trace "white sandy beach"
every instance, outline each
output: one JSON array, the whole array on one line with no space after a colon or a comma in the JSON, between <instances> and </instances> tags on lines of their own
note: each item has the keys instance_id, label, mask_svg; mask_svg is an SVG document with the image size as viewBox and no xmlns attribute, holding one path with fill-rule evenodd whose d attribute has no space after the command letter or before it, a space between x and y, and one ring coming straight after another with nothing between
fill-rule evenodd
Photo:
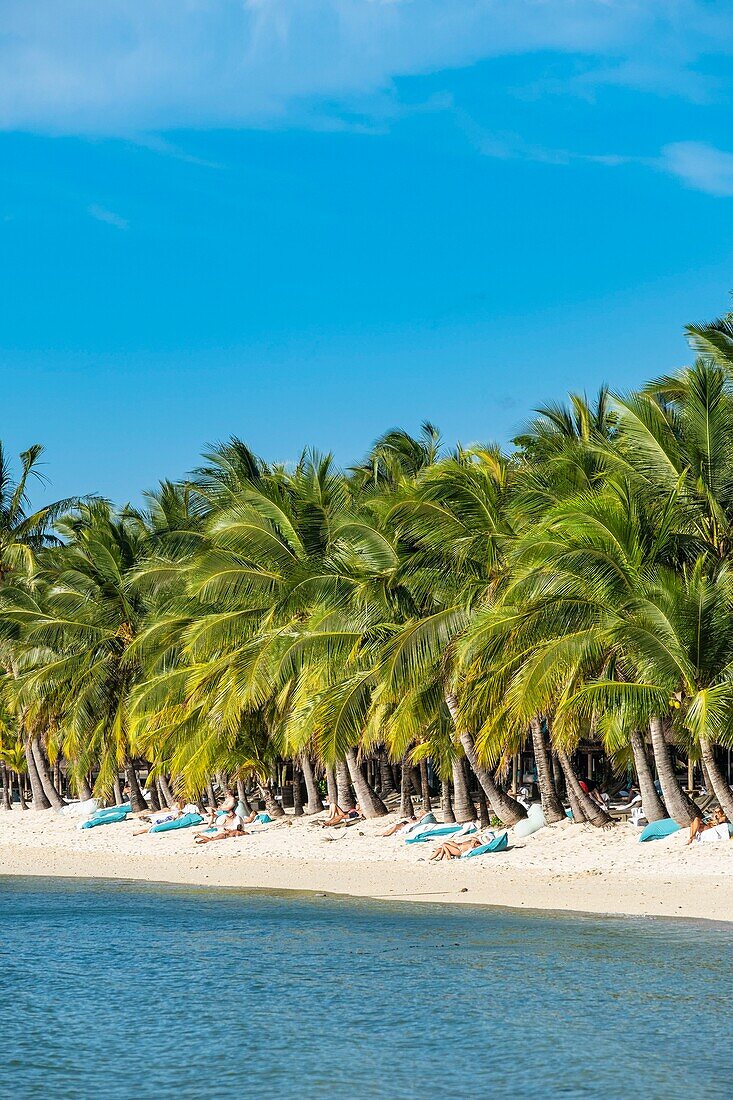
<instances>
[{"instance_id":1,"label":"white sandy beach","mask_svg":"<svg viewBox=\"0 0 733 1100\"><path fill-rule=\"evenodd\" d=\"M587 826L559 825L514 842L506 853L436 864L426 861L433 845L407 845L397 837L379 838L394 816L327 834L306 819L284 819L243 838L202 846L194 845L193 830L132 837L139 823L126 822L80 832L77 821L52 812L0 812L0 874L128 879L213 886L326 892L363 897L508 906L516 908L733 920L733 844L686 846L686 831L652 843L638 844L638 830L625 824L603 832Z\"/></svg>"}]
</instances>

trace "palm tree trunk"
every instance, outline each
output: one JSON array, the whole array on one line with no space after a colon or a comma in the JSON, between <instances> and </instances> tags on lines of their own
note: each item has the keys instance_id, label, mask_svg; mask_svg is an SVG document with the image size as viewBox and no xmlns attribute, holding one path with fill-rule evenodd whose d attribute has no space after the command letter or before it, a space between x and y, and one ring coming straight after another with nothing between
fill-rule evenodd
<instances>
[{"instance_id":1,"label":"palm tree trunk","mask_svg":"<svg viewBox=\"0 0 733 1100\"><path fill-rule=\"evenodd\" d=\"M578 778L564 749L556 748L556 752L565 776L568 792L572 791L573 798L571 802L574 819L576 815L576 808L580 810L586 820L596 827L601 827L611 823L611 818L605 811L584 792L580 786Z\"/></svg>"},{"instance_id":2,"label":"palm tree trunk","mask_svg":"<svg viewBox=\"0 0 733 1100\"><path fill-rule=\"evenodd\" d=\"M733 823L733 794L715 759L713 745L707 740L700 737L700 747L702 760L705 764L714 794L729 821Z\"/></svg>"},{"instance_id":3,"label":"palm tree trunk","mask_svg":"<svg viewBox=\"0 0 733 1100\"><path fill-rule=\"evenodd\" d=\"M395 785L393 771L386 751L383 747L379 753L380 791L381 795L388 795L395 792Z\"/></svg>"},{"instance_id":4,"label":"palm tree trunk","mask_svg":"<svg viewBox=\"0 0 733 1100\"><path fill-rule=\"evenodd\" d=\"M338 803L338 789L335 769L328 764L326 767L326 773L327 793L330 806L332 807Z\"/></svg>"},{"instance_id":5,"label":"palm tree trunk","mask_svg":"<svg viewBox=\"0 0 733 1100\"><path fill-rule=\"evenodd\" d=\"M258 787L261 796L265 804L267 812L273 818L285 817L285 812L280 804L275 797L271 782L264 783L258 783Z\"/></svg>"},{"instance_id":6,"label":"palm tree trunk","mask_svg":"<svg viewBox=\"0 0 733 1100\"><path fill-rule=\"evenodd\" d=\"M113 789L114 798L116 806L122 805L123 801L122 790L118 775L114 780Z\"/></svg>"},{"instance_id":7,"label":"palm tree trunk","mask_svg":"<svg viewBox=\"0 0 733 1100\"><path fill-rule=\"evenodd\" d=\"M138 780L135 768L132 761L129 759L124 762L124 770L126 781L130 789L130 796L131 808L133 812L139 812L147 809L147 803L143 796Z\"/></svg>"},{"instance_id":8,"label":"palm tree trunk","mask_svg":"<svg viewBox=\"0 0 733 1100\"><path fill-rule=\"evenodd\" d=\"M525 808L501 789L489 772L479 764L472 735L467 731L460 731L458 727L458 699L454 693L447 693L446 702L469 764L485 793L494 815L506 826L511 826L527 816Z\"/></svg>"},{"instance_id":9,"label":"palm tree trunk","mask_svg":"<svg viewBox=\"0 0 733 1100\"><path fill-rule=\"evenodd\" d=\"M345 760L341 759L336 763L337 791L337 803L341 809L348 811L355 808L355 802L352 796L351 789L351 785L348 768Z\"/></svg>"},{"instance_id":10,"label":"palm tree trunk","mask_svg":"<svg viewBox=\"0 0 733 1100\"><path fill-rule=\"evenodd\" d=\"M642 811L649 822L660 820L668 817L666 809L656 789L652 771L650 767L646 752L644 735L639 731L632 731L630 740L642 803Z\"/></svg>"},{"instance_id":11,"label":"palm tree trunk","mask_svg":"<svg viewBox=\"0 0 733 1100\"><path fill-rule=\"evenodd\" d=\"M26 811L27 807L24 795L24 777L19 773L15 773L15 775L17 782L19 801L20 810ZM12 795L12 776L11 778L11 797Z\"/></svg>"},{"instance_id":12,"label":"palm tree trunk","mask_svg":"<svg viewBox=\"0 0 733 1100\"><path fill-rule=\"evenodd\" d=\"M452 803L450 782L447 780L441 780L441 805L443 820L446 823L455 823L455 818Z\"/></svg>"},{"instance_id":13,"label":"palm tree trunk","mask_svg":"<svg viewBox=\"0 0 733 1100\"><path fill-rule=\"evenodd\" d=\"M242 805L248 817L252 812L252 808L247 797L246 792L245 785L242 779L237 779L236 783L238 800Z\"/></svg>"},{"instance_id":14,"label":"palm tree trunk","mask_svg":"<svg viewBox=\"0 0 733 1100\"><path fill-rule=\"evenodd\" d=\"M293 817L300 817L304 815L302 794L301 775L299 764L297 759L293 757L292 764L292 783L293 805Z\"/></svg>"},{"instance_id":15,"label":"palm tree trunk","mask_svg":"<svg viewBox=\"0 0 733 1100\"><path fill-rule=\"evenodd\" d=\"M672 818L683 827L689 825L698 814L697 808L683 791L678 781L674 770L672 754L665 738L662 719L656 716L650 719L650 732L655 761L665 805Z\"/></svg>"},{"instance_id":16,"label":"palm tree trunk","mask_svg":"<svg viewBox=\"0 0 733 1100\"><path fill-rule=\"evenodd\" d=\"M83 774L75 780L75 784L77 795L80 801L89 801L93 796L92 789L88 781L86 774Z\"/></svg>"},{"instance_id":17,"label":"palm tree trunk","mask_svg":"<svg viewBox=\"0 0 733 1100\"><path fill-rule=\"evenodd\" d=\"M59 793L54 784L51 771L44 751L38 738L32 738L31 746L38 776L47 799L51 807L58 810L64 807L66 803Z\"/></svg>"},{"instance_id":18,"label":"palm tree trunk","mask_svg":"<svg viewBox=\"0 0 733 1100\"><path fill-rule=\"evenodd\" d=\"M311 759L304 753L301 760L307 795L307 800L305 811L307 815L311 815L321 812L324 808L322 799L317 785L314 768Z\"/></svg>"},{"instance_id":19,"label":"palm tree trunk","mask_svg":"<svg viewBox=\"0 0 733 1100\"><path fill-rule=\"evenodd\" d=\"M421 794L422 810L423 814L431 811L431 800L428 777L427 760L421 759L419 767L420 772Z\"/></svg>"},{"instance_id":20,"label":"palm tree trunk","mask_svg":"<svg viewBox=\"0 0 733 1100\"><path fill-rule=\"evenodd\" d=\"M530 727L540 795L545 821L550 824L566 820L565 812L555 786L545 735L540 718L535 716L530 723Z\"/></svg>"},{"instance_id":21,"label":"palm tree trunk","mask_svg":"<svg viewBox=\"0 0 733 1100\"><path fill-rule=\"evenodd\" d=\"M362 814L367 818L375 818L386 815L388 811L385 805L368 783L359 766L356 749L352 747L347 750L346 761L357 798Z\"/></svg>"},{"instance_id":22,"label":"palm tree trunk","mask_svg":"<svg viewBox=\"0 0 733 1100\"><path fill-rule=\"evenodd\" d=\"M400 817L410 818L414 816L414 809L411 796L410 765L409 766L407 754L402 758L401 770L400 807Z\"/></svg>"},{"instance_id":23,"label":"palm tree trunk","mask_svg":"<svg viewBox=\"0 0 733 1100\"><path fill-rule=\"evenodd\" d=\"M456 821L460 823L476 820L475 807L469 793L461 758L456 758L452 763L453 786L453 809Z\"/></svg>"},{"instance_id":24,"label":"palm tree trunk","mask_svg":"<svg viewBox=\"0 0 733 1100\"><path fill-rule=\"evenodd\" d=\"M482 788L479 788L478 796L479 808L479 824L481 829L487 829L490 823L490 815L487 800Z\"/></svg>"},{"instance_id":25,"label":"palm tree trunk","mask_svg":"<svg viewBox=\"0 0 733 1100\"><path fill-rule=\"evenodd\" d=\"M554 786L562 804L563 796L565 792L565 788L564 775L554 752L551 750L550 757Z\"/></svg>"},{"instance_id":26,"label":"palm tree trunk","mask_svg":"<svg viewBox=\"0 0 733 1100\"><path fill-rule=\"evenodd\" d=\"M149 807L154 811L158 811L162 808L157 784L156 780L149 781L147 789L150 791L150 798Z\"/></svg>"},{"instance_id":27,"label":"palm tree trunk","mask_svg":"<svg viewBox=\"0 0 733 1100\"><path fill-rule=\"evenodd\" d=\"M24 748L29 779L31 787L33 807L36 810L49 809L51 805L45 793L36 767L31 737L26 737L24 740Z\"/></svg>"},{"instance_id":28,"label":"palm tree trunk","mask_svg":"<svg viewBox=\"0 0 733 1100\"><path fill-rule=\"evenodd\" d=\"M5 763L0 760L0 779L2 782L2 791L3 795L2 804L2 808L8 810L12 809L11 774Z\"/></svg>"},{"instance_id":29,"label":"palm tree trunk","mask_svg":"<svg viewBox=\"0 0 733 1100\"><path fill-rule=\"evenodd\" d=\"M158 780L162 798L166 806L170 807L174 806L175 798L167 777L163 774L161 774Z\"/></svg>"}]
</instances>

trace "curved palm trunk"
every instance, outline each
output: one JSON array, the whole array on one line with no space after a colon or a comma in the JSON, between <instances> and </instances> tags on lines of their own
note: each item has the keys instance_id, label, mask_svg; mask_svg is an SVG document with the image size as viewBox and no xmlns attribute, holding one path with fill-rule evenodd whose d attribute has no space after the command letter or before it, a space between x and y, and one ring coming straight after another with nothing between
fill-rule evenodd
<instances>
[{"instance_id":1,"label":"curved palm trunk","mask_svg":"<svg viewBox=\"0 0 733 1100\"><path fill-rule=\"evenodd\" d=\"M701 756L707 770L713 792L726 816L729 822L733 822L733 794L715 759L713 745L705 739L701 738L700 743Z\"/></svg>"},{"instance_id":2,"label":"curved palm trunk","mask_svg":"<svg viewBox=\"0 0 733 1100\"><path fill-rule=\"evenodd\" d=\"M564 749L556 748L557 755L565 775L568 792L572 792L571 806L573 810L573 816L576 817L576 808L580 810L587 821L598 828L611 823L611 817L592 800L580 786L578 778Z\"/></svg>"},{"instance_id":3,"label":"curved palm trunk","mask_svg":"<svg viewBox=\"0 0 733 1100\"><path fill-rule=\"evenodd\" d=\"M31 746L39 778L45 795L51 807L57 810L63 808L66 804L65 800L61 797L54 783L51 771L44 751L37 737L32 740Z\"/></svg>"},{"instance_id":4,"label":"curved palm trunk","mask_svg":"<svg viewBox=\"0 0 733 1100\"><path fill-rule=\"evenodd\" d=\"M266 809L268 813L273 819L285 816L285 812L280 804L275 797L270 780L269 780L266 784L258 783L258 787L261 797L265 804Z\"/></svg>"},{"instance_id":5,"label":"curved palm trunk","mask_svg":"<svg viewBox=\"0 0 733 1100\"><path fill-rule=\"evenodd\" d=\"M420 774L422 813L426 813L431 810L431 799L428 776L427 761L422 759L419 766Z\"/></svg>"},{"instance_id":6,"label":"curved palm trunk","mask_svg":"<svg viewBox=\"0 0 733 1100\"><path fill-rule=\"evenodd\" d=\"M161 774L158 781L160 786L161 794L167 807L172 807L175 801L175 797L170 785L168 778L163 774Z\"/></svg>"},{"instance_id":7,"label":"curved palm trunk","mask_svg":"<svg viewBox=\"0 0 733 1100\"><path fill-rule=\"evenodd\" d=\"M75 786L78 797L80 801L89 801L93 796L93 792L85 773L79 777L75 779Z\"/></svg>"},{"instance_id":8,"label":"curved palm trunk","mask_svg":"<svg viewBox=\"0 0 733 1100\"><path fill-rule=\"evenodd\" d=\"M562 803L556 789L544 731L540 719L536 717L531 720L530 726L542 808L546 822L550 824L565 820L566 816Z\"/></svg>"},{"instance_id":9,"label":"curved palm trunk","mask_svg":"<svg viewBox=\"0 0 733 1100\"><path fill-rule=\"evenodd\" d=\"M698 814L697 808L682 790L675 774L671 750L665 739L662 719L657 716L650 719L650 733L657 771L665 804L670 815L681 826L689 825Z\"/></svg>"},{"instance_id":10,"label":"curved palm trunk","mask_svg":"<svg viewBox=\"0 0 733 1100\"><path fill-rule=\"evenodd\" d=\"M330 806L332 807L338 803L338 791L336 773L333 767L326 765L326 775L327 793Z\"/></svg>"},{"instance_id":11,"label":"curved palm trunk","mask_svg":"<svg viewBox=\"0 0 733 1100\"><path fill-rule=\"evenodd\" d=\"M293 806L293 817L300 817L304 815L302 795L301 775L299 766L297 761L293 758L292 765L292 784Z\"/></svg>"},{"instance_id":12,"label":"curved palm trunk","mask_svg":"<svg viewBox=\"0 0 733 1100\"><path fill-rule=\"evenodd\" d=\"M19 798L19 805L21 810L25 811L27 807L24 794L24 777L19 773L14 773L17 781L18 794ZM12 776L11 778L11 799L12 797Z\"/></svg>"},{"instance_id":13,"label":"curved palm trunk","mask_svg":"<svg viewBox=\"0 0 733 1100\"><path fill-rule=\"evenodd\" d=\"M482 788L479 788L478 796L479 814L479 824L481 829L487 829L490 823L490 817L488 803Z\"/></svg>"},{"instance_id":14,"label":"curved palm trunk","mask_svg":"<svg viewBox=\"0 0 733 1100\"><path fill-rule=\"evenodd\" d=\"M31 788L33 808L36 810L48 809L52 806L44 791L36 766L31 737L26 737L24 740L24 749L29 779Z\"/></svg>"},{"instance_id":15,"label":"curved palm trunk","mask_svg":"<svg viewBox=\"0 0 733 1100\"><path fill-rule=\"evenodd\" d=\"M139 783L134 765L130 759L124 762L124 770L126 781L130 789L130 797L131 807L133 812L139 812L148 809L147 803L143 796Z\"/></svg>"},{"instance_id":16,"label":"curved palm trunk","mask_svg":"<svg viewBox=\"0 0 733 1100\"><path fill-rule=\"evenodd\" d=\"M496 817L506 826L511 826L527 816L524 807L501 789L489 772L479 764L472 735L467 731L459 731L458 726L458 701L455 693L447 693L446 702L452 718L467 759L481 786Z\"/></svg>"},{"instance_id":17,"label":"curved palm trunk","mask_svg":"<svg viewBox=\"0 0 733 1100\"><path fill-rule=\"evenodd\" d=\"M123 801L122 790L119 779L119 777L116 777L113 784L113 793L115 804L117 806L121 805Z\"/></svg>"},{"instance_id":18,"label":"curved palm trunk","mask_svg":"<svg viewBox=\"0 0 733 1100\"><path fill-rule=\"evenodd\" d=\"M630 740L639 786L642 802L642 809L649 822L660 820L667 817L667 811L656 789L653 776L646 753L644 738L640 731L633 731Z\"/></svg>"},{"instance_id":19,"label":"curved palm trunk","mask_svg":"<svg viewBox=\"0 0 733 1100\"><path fill-rule=\"evenodd\" d=\"M348 768L345 760L338 760L336 767L337 791L337 804L343 809L348 811L355 808L355 802L352 796L351 785Z\"/></svg>"},{"instance_id":20,"label":"curved palm trunk","mask_svg":"<svg viewBox=\"0 0 733 1100\"><path fill-rule=\"evenodd\" d=\"M463 766L462 759L458 758L453 761L452 767L453 785L453 810L456 821L460 823L476 820L475 807L469 793Z\"/></svg>"},{"instance_id":21,"label":"curved palm trunk","mask_svg":"<svg viewBox=\"0 0 733 1100\"><path fill-rule=\"evenodd\" d=\"M346 760L352 782L362 814L367 818L374 818L386 815L388 811L381 799L373 790L359 767L356 749L352 747L346 752Z\"/></svg>"},{"instance_id":22,"label":"curved palm trunk","mask_svg":"<svg viewBox=\"0 0 733 1100\"><path fill-rule=\"evenodd\" d=\"M444 823L454 823L456 819L453 811L450 782L446 780L441 780L441 806L443 819Z\"/></svg>"},{"instance_id":23,"label":"curved palm trunk","mask_svg":"<svg viewBox=\"0 0 733 1100\"><path fill-rule=\"evenodd\" d=\"M316 781L315 773L312 762L308 756L304 754L301 758L302 769L307 793L307 800L305 811L306 815L311 815L321 812L324 808L322 799Z\"/></svg>"},{"instance_id":24,"label":"curved palm trunk","mask_svg":"<svg viewBox=\"0 0 733 1100\"><path fill-rule=\"evenodd\" d=\"M400 817L410 818L414 816L414 809L411 796L411 791L410 768L407 758L407 754L402 758L401 771L401 786Z\"/></svg>"}]
</instances>

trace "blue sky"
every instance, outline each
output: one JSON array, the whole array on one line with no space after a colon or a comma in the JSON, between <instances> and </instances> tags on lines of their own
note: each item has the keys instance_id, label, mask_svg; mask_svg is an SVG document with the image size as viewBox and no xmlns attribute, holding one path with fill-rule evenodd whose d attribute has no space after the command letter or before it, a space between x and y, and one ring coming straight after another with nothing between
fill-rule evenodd
<instances>
[{"instance_id":1,"label":"blue sky","mask_svg":"<svg viewBox=\"0 0 733 1100\"><path fill-rule=\"evenodd\" d=\"M14 450L42 441L54 495L96 491L120 502L193 467L206 444L237 433L268 459L292 461L306 444L333 451L343 464L358 459L381 430L433 420L450 443L510 439L537 404L573 389L593 391L604 380L620 390L688 361L682 325L724 313L733 287L733 3L565 0L113 0L103 5L86 0L0 0L0 179L2 438Z\"/></svg>"}]
</instances>

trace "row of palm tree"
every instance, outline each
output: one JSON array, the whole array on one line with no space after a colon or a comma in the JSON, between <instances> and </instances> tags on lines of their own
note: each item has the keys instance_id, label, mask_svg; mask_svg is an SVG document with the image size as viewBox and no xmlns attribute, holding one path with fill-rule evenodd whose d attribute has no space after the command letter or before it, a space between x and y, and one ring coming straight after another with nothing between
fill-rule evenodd
<instances>
[{"instance_id":1,"label":"row of palm tree","mask_svg":"<svg viewBox=\"0 0 733 1100\"><path fill-rule=\"evenodd\" d=\"M680 760L699 766L708 788L733 820L733 799L721 760L733 737L733 317L687 331L698 356L692 365L626 396L603 389L594 402L573 394L566 405L545 405L508 452L496 446L446 449L430 423L415 438L400 429L381 436L363 463L344 472L328 457L307 450L294 468L266 463L236 438L213 449L185 482L164 482L137 508L115 509L104 499L71 499L29 511L29 483L39 467L40 447L24 452L16 481L0 448L0 775L6 808L29 783L35 808L63 805L60 776L75 797L118 798L124 781L136 810L144 807L143 781L155 806L179 793L197 797L216 783L282 812L275 794L286 784L298 813L322 809L321 790L344 806L357 799L367 817L384 814L386 797L398 789L406 812L414 792L428 803L437 782L445 816L468 821L478 812L511 826L527 812L507 782L517 753L531 744L544 814L549 823L564 818L568 801L575 821L604 826L610 818L582 787L573 757L580 742L597 741L620 774L633 767L647 818L690 822L697 809L679 777Z\"/></svg>"}]
</instances>

